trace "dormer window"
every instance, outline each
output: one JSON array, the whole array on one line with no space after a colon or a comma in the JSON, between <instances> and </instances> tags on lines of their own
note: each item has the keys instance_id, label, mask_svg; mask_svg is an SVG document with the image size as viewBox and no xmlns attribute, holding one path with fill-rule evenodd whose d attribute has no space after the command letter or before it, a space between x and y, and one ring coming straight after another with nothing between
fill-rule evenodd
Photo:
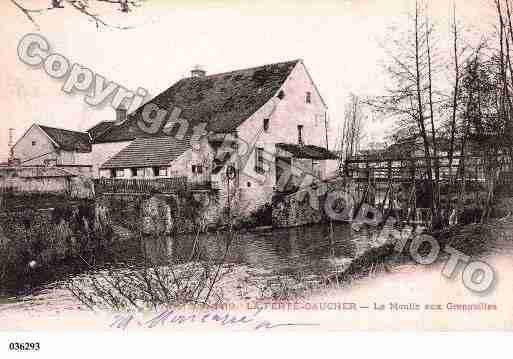
<instances>
[{"instance_id":1,"label":"dormer window","mask_svg":"<svg viewBox=\"0 0 513 359\"><path fill-rule=\"evenodd\" d=\"M37 142L36 141L32 141L32 146L36 146Z\"/></svg>"},{"instance_id":2,"label":"dormer window","mask_svg":"<svg viewBox=\"0 0 513 359\"><path fill-rule=\"evenodd\" d=\"M311 92L306 92L306 103L309 103L307 104L311 103Z\"/></svg>"},{"instance_id":3,"label":"dormer window","mask_svg":"<svg viewBox=\"0 0 513 359\"><path fill-rule=\"evenodd\" d=\"M264 132L268 132L269 126L269 118L264 118L263 123L263 128Z\"/></svg>"},{"instance_id":4,"label":"dormer window","mask_svg":"<svg viewBox=\"0 0 513 359\"><path fill-rule=\"evenodd\" d=\"M285 96L285 94L283 90L280 90L277 96L281 101Z\"/></svg>"}]
</instances>

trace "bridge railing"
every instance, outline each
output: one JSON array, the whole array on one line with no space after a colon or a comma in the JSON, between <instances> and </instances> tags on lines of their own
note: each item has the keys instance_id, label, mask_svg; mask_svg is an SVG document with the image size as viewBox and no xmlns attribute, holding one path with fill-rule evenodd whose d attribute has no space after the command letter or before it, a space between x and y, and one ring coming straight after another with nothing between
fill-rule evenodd
<instances>
[{"instance_id":1,"label":"bridge railing","mask_svg":"<svg viewBox=\"0 0 513 359\"><path fill-rule=\"evenodd\" d=\"M425 178L427 175L427 170L426 159L421 156L403 157L399 156L395 157L363 156L355 156L346 160L344 164L346 173L351 177L357 179L367 179L370 177L377 180L394 180L403 181L414 178ZM464 157L457 155L453 156L452 163L447 155L440 156L431 158L431 169L439 168L440 179L445 181L454 180L461 169L460 162ZM483 158L473 154L465 156L465 172L466 176L477 181L485 181L485 169ZM509 162L504 158L498 158L497 160L502 171L506 170L511 167Z\"/></svg>"}]
</instances>

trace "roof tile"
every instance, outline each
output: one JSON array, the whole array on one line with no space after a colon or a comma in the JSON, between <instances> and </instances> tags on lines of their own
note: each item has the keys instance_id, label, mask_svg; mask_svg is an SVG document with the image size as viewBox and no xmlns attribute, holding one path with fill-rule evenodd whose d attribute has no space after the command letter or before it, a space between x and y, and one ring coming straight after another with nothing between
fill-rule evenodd
<instances>
[{"instance_id":1,"label":"roof tile","mask_svg":"<svg viewBox=\"0 0 513 359\"><path fill-rule=\"evenodd\" d=\"M324 148L318 146L310 145L302 145L282 143L277 143L276 146L292 154L294 158L303 159L325 160L338 158L334 153Z\"/></svg>"},{"instance_id":2,"label":"roof tile","mask_svg":"<svg viewBox=\"0 0 513 359\"><path fill-rule=\"evenodd\" d=\"M74 131L62 129L39 125L40 128L56 143L57 143L62 150L70 151L83 152L91 152L91 146L89 134L85 132Z\"/></svg>"},{"instance_id":3,"label":"roof tile","mask_svg":"<svg viewBox=\"0 0 513 359\"><path fill-rule=\"evenodd\" d=\"M87 130L87 131L93 140L104 132L112 126L114 122L112 121L102 121L97 124L91 128Z\"/></svg>"},{"instance_id":4,"label":"roof tile","mask_svg":"<svg viewBox=\"0 0 513 359\"><path fill-rule=\"evenodd\" d=\"M138 138L102 165L102 168L128 168L141 167L164 166L168 165L191 147L189 137L182 140L176 139L170 136L162 136L164 137L144 138Z\"/></svg>"},{"instance_id":5,"label":"roof tile","mask_svg":"<svg viewBox=\"0 0 513 359\"><path fill-rule=\"evenodd\" d=\"M258 67L200 77L191 77L180 80L149 102L157 105L160 109L164 109L170 112L174 106L183 109L180 117L191 121L189 128L191 133L195 124L204 122L208 124L208 130L215 132L229 132L234 130L243 122L274 96L296 65L299 60L289 61L290 62L277 63ZM93 142L98 143L133 140L136 138L156 136L147 133L140 129L137 123L142 120L143 105L131 114L126 121L118 125L114 125L97 137Z\"/></svg>"}]
</instances>

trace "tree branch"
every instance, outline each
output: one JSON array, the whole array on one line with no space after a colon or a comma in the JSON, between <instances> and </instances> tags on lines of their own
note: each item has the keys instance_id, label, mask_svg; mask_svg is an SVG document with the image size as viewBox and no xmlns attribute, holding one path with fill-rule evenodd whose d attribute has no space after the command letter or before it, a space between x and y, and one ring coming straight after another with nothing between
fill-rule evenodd
<instances>
[{"instance_id":1,"label":"tree branch","mask_svg":"<svg viewBox=\"0 0 513 359\"><path fill-rule=\"evenodd\" d=\"M14 0L9 0L32 22L37 29L39 29L39 26L31 14L37 14L46 11L54 9L52 7L40 9L30 9L26 8L16 1Z\"/></svg>"},{"instance_id":2,"label":"tree branch","mask_svg":"<svg viewBox=\"0 0 513 359\"><path fill-rule=\"evenodd\" d=\"M114 28L124 30L133 28L133 26L124 26L112 25L108 23L102 18L100 14L91 11L90 1L86 0L51 0L52 7L40 9L29 9L22 5L19 0L8 0L15 5L17 9L21 11L34 26L39 30L40 27L36 20L32 15L43 13L43 12L64 7L61 3L65 2L70 5L75 10L95 23L97 30L101 26ZM143 0L91 0L99 3L120 4L120 11L126 13L132 10L130 7L140 7Z\"/></svg>"}]
</instances>

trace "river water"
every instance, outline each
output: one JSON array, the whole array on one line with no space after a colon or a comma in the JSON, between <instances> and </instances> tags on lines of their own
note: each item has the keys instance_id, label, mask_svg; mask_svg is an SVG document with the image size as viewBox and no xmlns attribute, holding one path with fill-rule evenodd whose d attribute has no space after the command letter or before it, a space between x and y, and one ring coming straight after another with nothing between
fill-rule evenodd
<instances>
[{"instance_id":1,"label":"river water","mask_svg":"<svg viewBox=\"0 0 513 359\"><path fill-rule=\"evenodd\" d=\"M190 257L193 247L196 247L196 253L200 253L201 258L218 260L224 258L226 252L226 262L246 264L279 273L308 272L312 274L330 270L347 260L358 256L370 247L371 235L365 229L358 232L353 231L348 223L333 223L333 225L327 224L318 224L289 228L282 228L233 234L231 243L226 251L228 241L230 237L226 232L217 234L213 233L199 235L197 240L194 234L180 236L174 239L174 243L170 247L170 251L174 260L183 261Z\"/></svg>"},{"instance_id":2,"label":"river water","mask_svg":"<svg viewBox=\"0 0 513 359\"><path fill-rule=\"evenodd\" d=\"M375 240L368 227L356 232L347 223L326 223L287 228L279 228L230 233L226 232L181 235L158 240L167 242L154 248L150 241L143 241L147 253L156 253L158 257L176 263L182 263L190 261L213 261L245 265L279 275L293 275L297 274L323 277L327 274L338 272L348 265L350 260L357 257L373 246ZM28 277L20 280L19 294L28 293L46 283L68 278L81 272L86 273L99 268L94 265L78 262L81 266L81 270L72 265L52 267L52 273L35 273L43 269L36 268L32 276L39 274L47 280L31 282ZM135 238L134 234L124 230L125 239L118 244L117 260L102 265L124 268L127 260L138 262L141 250L139 239ZM85 262L91 263L88 257ZM191 259L191 253L196 255Z\"/></svg>"}]
</instances>

